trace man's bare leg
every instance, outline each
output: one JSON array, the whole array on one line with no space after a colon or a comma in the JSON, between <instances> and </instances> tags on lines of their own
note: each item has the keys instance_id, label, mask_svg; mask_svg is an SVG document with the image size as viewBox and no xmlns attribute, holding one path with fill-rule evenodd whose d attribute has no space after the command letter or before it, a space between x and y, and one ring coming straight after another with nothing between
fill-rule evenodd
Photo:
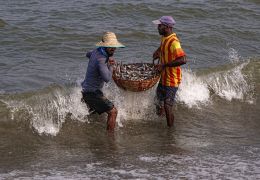
<instances>
[{"instance_id":1,"label":"man's bare leg","mask_svg":"<svg viewBox=\"0 0 260 180\"><path fill-rule=\"evenodd\" d=\"M165 116L164 102L162 101L163 102L158 102L160 103L156 105L156 114L159 116Z\"/></svg>"},{"instance_id":2,"label":"man's bare leg","mask_svg":"<svg viewBox=\"0 0 260 180\"><path fill-rule=\"evenodd\" d=\"M164 103L164 106L166 115L167 123L168 127L172 127L174 123L174 114L172 110L172 106L167 104L168 103Z\"/></svg>"},{"instance_id":3,"label":"man's bare leg","mask_svg":"<svg viewBox=\"0 0 260 180\"><path fill-rule=\"evenodd\" d=\"M114 106L113 109L112 109L106 113L108 114L107 121L107 129L109 132L113 132L116 124L117 113L119 112L117 110Z\"/></svg>"}]
</instances>

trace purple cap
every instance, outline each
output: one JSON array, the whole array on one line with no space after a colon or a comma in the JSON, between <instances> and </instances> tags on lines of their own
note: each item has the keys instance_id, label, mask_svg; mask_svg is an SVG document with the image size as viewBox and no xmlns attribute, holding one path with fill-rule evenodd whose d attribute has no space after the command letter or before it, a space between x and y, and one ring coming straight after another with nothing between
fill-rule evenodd
<instances>
[{"instance_id":1,"label":"purple cap","mask_svg":"<svg viewBox=\"0 0 260 180\"><path fill-rule=\"evenodd\" d=\"M159 24L163 24L168 26L173 27L174 24L176 23L174 19L170 16L162 16L160 19L152 21L153 23L159 25Z\"/></svg>"}]
</instances>

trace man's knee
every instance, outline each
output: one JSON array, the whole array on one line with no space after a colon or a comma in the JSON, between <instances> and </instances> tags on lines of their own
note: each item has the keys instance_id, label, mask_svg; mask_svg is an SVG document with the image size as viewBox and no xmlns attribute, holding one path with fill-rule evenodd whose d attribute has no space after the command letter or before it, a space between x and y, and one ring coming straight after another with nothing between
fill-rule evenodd
<instances>
[{"instance_id":1,"label":"man's knee","mask_svg":"<svg viewBox=\"0 0 260 180\"><path fill-rule=\"evenodd\" d=\"M169 98L167 98L166 100L165 98L164 105L167 106L173 106L174 102L175 101Z\"/></svg>"},{"instance_id":2,"label":"man's knee","mask_svg":"<svg viewBox=\"0 0 260 180\"><path fill-rule=\"evenodd\" d=\"M118 111L117 110L115 106L111 109L111 110L106 113L113 115L116 115Z\"/></svg>"}]
</instances>

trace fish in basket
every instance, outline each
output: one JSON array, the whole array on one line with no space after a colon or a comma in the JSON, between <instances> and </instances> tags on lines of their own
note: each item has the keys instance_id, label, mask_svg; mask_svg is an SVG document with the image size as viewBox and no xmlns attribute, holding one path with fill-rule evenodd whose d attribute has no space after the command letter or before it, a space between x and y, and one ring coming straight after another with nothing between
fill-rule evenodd
<instances>
[{"instance_id":1,"label":"fish in basket","mask_svg":"<svg viewBox=\"0 0 260 180\"><path fill-rule=\"evenodd\" d=\"M116 64L115 70L113 72L113 76L112 74L113 79L117 86L125 90L133 91L134 92L138 92L147 90L155 85L158 81L160 77L160 73L156 70L155 65L151 63L140 63L124 64L120 63L122 64Z\"/></svg>"}]
</instances>

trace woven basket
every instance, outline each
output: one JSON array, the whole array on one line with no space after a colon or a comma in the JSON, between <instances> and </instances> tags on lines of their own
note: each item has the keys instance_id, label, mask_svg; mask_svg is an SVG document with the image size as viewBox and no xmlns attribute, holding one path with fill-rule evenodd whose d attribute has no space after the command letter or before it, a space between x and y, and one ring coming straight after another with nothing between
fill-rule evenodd
<instances>
[{"instance_id":1,"label":"woven basket","mask_svg":"<svg viewBox=\"0 0 260 180\"><path fill-rule=\"evenodd\" d=\"M113 75L113 79L117 86L125 90L136 92L144 91L149 89L155 85L158 81L160 77L160 74L158 73L154 73L156 74L152 77L148 79L142 80L128 80L122 79L116 76L114 71ZM135 63L131 65L135 65L146 64L151 65L153 64L147 63Z\"/></svg>"}]
</instances>

